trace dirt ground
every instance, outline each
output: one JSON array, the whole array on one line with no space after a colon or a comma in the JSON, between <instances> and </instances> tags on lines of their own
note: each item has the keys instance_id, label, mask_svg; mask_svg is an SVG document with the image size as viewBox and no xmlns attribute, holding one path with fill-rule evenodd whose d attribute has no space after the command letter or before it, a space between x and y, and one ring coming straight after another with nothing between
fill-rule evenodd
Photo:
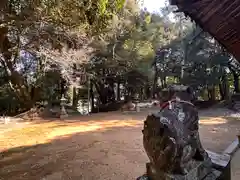
<instances>
[{"instance_id":1,"label":"dirt ground","mask_svg":"<svg viewBox=\"0 0 240 180\"><path fill-rule=\"evenodd\" d=\"M142 145L142 131L143 121L150 110L138 113L120 113L120 112L96 114L95 115L74 117L64 121L44 121L27 124L18 128L16 127L10 130L0 132L0 180L124 180L132 180L141 175L145 172L145 164L148 160ZM200 134L203 146L207 149L220 152L227 147L239 132L240 128L240 119L225 117L221 109L208 111L200 112Z\"/></svg>"}]
</instances>

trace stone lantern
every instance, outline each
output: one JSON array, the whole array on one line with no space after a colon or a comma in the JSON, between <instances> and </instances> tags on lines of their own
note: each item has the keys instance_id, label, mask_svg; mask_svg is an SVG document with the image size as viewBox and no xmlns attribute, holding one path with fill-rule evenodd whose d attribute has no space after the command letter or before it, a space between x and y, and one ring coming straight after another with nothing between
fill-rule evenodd
<instances>
[{"instance_id":1,"label":"stone lantern","mask_svg":"<svg viewBox=\"0 0 240 180\"><path fill-rule=\"evenodd\" d=\"M64 119L64 118L68 117L68 116L67 112L65 108L67 99L63 96L65 95L62 95L62 98L60 100L60 107L61 105L60 114L60 119Z\"/></svg>"}]
</instances>

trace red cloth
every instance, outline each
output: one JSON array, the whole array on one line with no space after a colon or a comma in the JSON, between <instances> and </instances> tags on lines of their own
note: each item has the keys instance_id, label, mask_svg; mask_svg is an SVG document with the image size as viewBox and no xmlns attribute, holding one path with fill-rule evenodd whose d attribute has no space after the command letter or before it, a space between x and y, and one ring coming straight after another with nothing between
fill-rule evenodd
<instances>
[{"instance_id":1,"label":"red cloth","mask_svg":"<svg viewBox=\"0 0 240 180\"><path fill-rule=\"evenodd\" d=\"M166 102L162 104L160 104L160 110L161 110L169 106L170 105L169 102L176 102L176 99L172 99L172 100Z\"/></svg>"},{"instance_id":2,"label":"red cloth","mask_svg":"<svg viewBox=\"0 0 240 180\"><path fill-rule=\"evenodd\" d=\"M160 110L161 110L169 106L171 102L172 103L177 102L177 100L176 99L172 99L172 100L166 102L162 104L160 104ZM190 104L194 106L191 102L181 100L178 102L186 103Z\"/></svg>"}]
</instances>

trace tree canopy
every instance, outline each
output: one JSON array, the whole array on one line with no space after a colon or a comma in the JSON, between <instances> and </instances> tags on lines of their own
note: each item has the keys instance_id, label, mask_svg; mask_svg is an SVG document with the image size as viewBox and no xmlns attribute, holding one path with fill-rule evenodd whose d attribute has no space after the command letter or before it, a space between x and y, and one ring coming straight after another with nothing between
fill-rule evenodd
<instances>
[{"instance_id":1,"label":"tree canopy","mask_svg":"<svg viewBox=\"0 0 240 180\"><path fill-rule=\"evenodd\" d=\"M217 89L224 100L228 95L228 89L232 87L235 92L239 92L238 74L239 65L234 58L230 55L208 34L203 31L180 13L174 13L174 21L168 16L175 11L174 7L166 5L159 13L150 13L145 9L141 9L138 3L134 0L94 0L90 1L64 0L1 0L0 5L1 16L0 23L0 68L1 82L0 91L1 95L0 106L2 112L15 114L29 109L39 102L46 101L50 104L60 100L62 95L66 96L75 108L81 98L86 98L88 92L86 88L90 88L90 94L92 107L107 105L128 98L147 99L152 97L170 83L183 83L194 87L198 92L209 91L209 98L215 99Z\"/></svg>"}]
</instances>

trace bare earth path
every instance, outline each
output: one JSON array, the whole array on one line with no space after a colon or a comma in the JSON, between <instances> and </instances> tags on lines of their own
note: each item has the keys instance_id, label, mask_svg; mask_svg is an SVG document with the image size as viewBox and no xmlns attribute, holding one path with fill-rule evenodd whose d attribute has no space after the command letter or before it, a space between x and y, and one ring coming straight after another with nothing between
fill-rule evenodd
<instances>
[{"instance_id":1,"label":"bare earth path","mask_svg":"<svg viewBox=\"0 0 240 180\"><path fill-rule=\"evenodd\" d=\"M123 114L119 112L99 114L85 117L78 117L72 118L66 121L42 122L36 122L31 124L27 124L23 127L0 133L0 164L0 180L124 180L131 180L145 172L145 164L148 160L142 146L142 136L141 131L144 119L149 112L145 111L140 113ZM238 133L240 129L240 120L227 118L215 110L215 114L204 112L200 113L201 117L200 125L200 132L202 141L205 148L220 152L228 146Z\"/></svg>"}]
</instances>

